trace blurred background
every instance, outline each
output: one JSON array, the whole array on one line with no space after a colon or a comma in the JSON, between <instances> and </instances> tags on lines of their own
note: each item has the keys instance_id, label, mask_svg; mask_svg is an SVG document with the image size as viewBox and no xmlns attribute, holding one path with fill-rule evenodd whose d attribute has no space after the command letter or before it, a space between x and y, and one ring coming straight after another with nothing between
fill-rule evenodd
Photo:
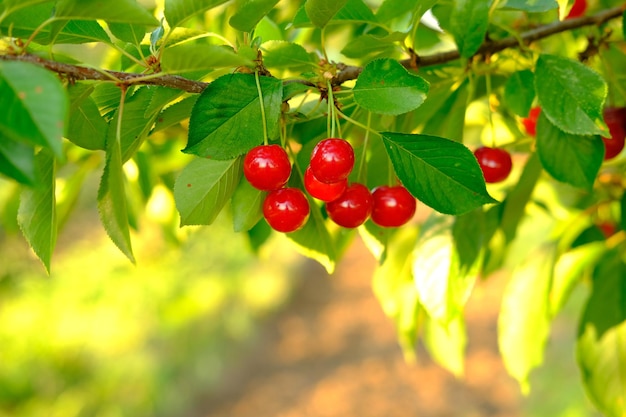
<instances>
[{"instance_id":1,"label":"blurred background","mask_svg":"<svg viewBox=\"0 0 626 417\"><path fill-rule=\"evenodd\" d=\"M582 391L573 351L577 314L586 294L575 294L555 324L545 366L534 374L531 394L523 398L516 383L505 372L496 347L496 319L506 275L500 273L478 284L467 308L469 342L464 380L459 380L433 363L419 346L416 364L405 363L392 322L386 318L370 288L375 261L359 240L353 245L333 276L328 276L322 267L296 254L283 236L276 236L259 251L247 235L233 233L227 209L212 227L179 229L170 193L155 188L132 238L138 265L132 265L109 240L99 222L95 199L98 178L87 176L75 203L72 218L60 234L50 276L31 252L15 224L16 186L0 180L0 211L4 217L0 231L0 417L245 416L549 416L572 417L597 416ZM63 194L62 174L59 195Z\"/></svg>"}]
</instances>

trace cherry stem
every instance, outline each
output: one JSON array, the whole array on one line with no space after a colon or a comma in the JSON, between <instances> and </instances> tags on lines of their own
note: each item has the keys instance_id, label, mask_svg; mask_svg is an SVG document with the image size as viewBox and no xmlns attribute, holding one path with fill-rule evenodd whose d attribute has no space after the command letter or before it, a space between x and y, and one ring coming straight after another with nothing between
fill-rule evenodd
<instances>
[{"instance_id":1,"label":"cherry stem","mask_svg":"<svg viewBox=\"0 0 626 417\"><path fill-rule=\"evenodd\" d=\"M496 146L496 132L494 123L493 118L493 112L491 106L492 85L491 80L491 75L489 72L486 76L487 103L488 109L488 117L491 130L491 145L494 149Z\"/></svg>"},{"instance_id":2,"label":"cherry stem","mask_svg":"<svg viewBox=\"0 0 626 417\"><path fill-rule=\"evenodd\" d=\"M363 142L363 147L361 157L357 174L358 181L364 183L363 176L366 175L365 167L366 167L365 163L366 159L367 150L369 143L369 135L371 131L371 112L368 111L367 124L365 131L364 141Z\"/></svg>"},{"instance_id":3,"label":"cherry stem","mask_svg":"<svg viewBox=\"0 0 626 417\"><path fill-rule=\"evenodd\" d=\"M328 117L330 126L329 137L335 137L336 131L336 108L334 104L334 98L333 94L332 87L330 80L327 80L327 84L328 92L327 90L328 110Z\"/></svg>"},{"instance_id":4,"label":"cherry stem","mask_svg":"<svg viewBox=\"0 0 626 417\"><path fill-rule=\"evenodd\" d=\"M257 69L255 72L255 80L259 98L260 102L260 106L261 114L263 129L263 135L264 145L268 145L269 140L268 140L266 116L264 107L264 103L262 91L260 83L259 73Z\"/></svg>"},{"instance_id":5,"label":"cherry stem","mask_svg":"<svg viewBox=\"0 0 626 417\"><path fill-rule=\"evenodd\" d=\"M119 146L121 145L122 129L122 120L124 111L126 95L127 90L127 86L123 85L120 87L121 92L120 103L118 111L118 117L116 125L116 140Z\"/></svg>"},{"instance_id":6,"label":"cherry stem","mask_svg":"<svg viewBox=\"0 0 626 417\"><path fill-rule=\"evenodd\" d=\"M368 125L365 125L348 116L344 113L337 109L337 112L340 117L357 126L363 128L366 132L370 132L382 137L382 135L378 132L370 127L368 121Z\"/></svg>"}]
</instances>

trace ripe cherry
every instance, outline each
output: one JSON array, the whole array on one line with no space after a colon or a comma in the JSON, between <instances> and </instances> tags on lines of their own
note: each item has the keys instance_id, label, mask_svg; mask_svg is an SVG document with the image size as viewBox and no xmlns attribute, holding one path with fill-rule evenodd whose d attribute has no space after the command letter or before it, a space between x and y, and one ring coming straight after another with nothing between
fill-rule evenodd
<instances>
[{"instance_id":1,"label":"ripe cherry","mask_svg":"<svg viewBox=\"0 0 626 417\"><path fill-rule=\"evenodd\" d=\"M329 138L321 141L314 147L310 161L310 166L313 174L320 182L327 183L335 183L346 179L354 167L354 151L350 143L342 139L334 138Z\"/></svg>"},{"instance_id":2,"label":"ripe cherry","mask_svg":"<svg viewBox=\"0 0 626 417\"><path fill-rule=\"evenodd\" d=\"M382 227L398 227L407 223L413 216L416 210L416 200L408 191L404 186L381 186L374 189L372 193L373 203L373 209L371 214L371 218L374 223Z\"/></svg>"},{"instance_id":3,"label":"ripe cherry","mask_svg":"<svg viewBox=\"0 0 626 417\"><path fill-rule=\"evenodd\" d=\"M367 187L359 183L355 183L350 185L342 195L337 199L326 204L326 208L329 216L334 222L340 226L348 228L356 228L365 222L369 217L373 208L373 199L371 194Z\"/></svg>"},{"instance_id":4,"label":"ripe cherry","mask_svg":"<svg viewBox=\"0 0 626 417\"><path fill-rule=\"evenodd\" d=\"M606 108L604 111L604 119L609 129L611 138L602 137L605 147L605 154L604 159L607 160L614 158L621 152L625 145L626 131L626 108Z\"/></svg>"},{"instance_id":5,"label":"ripe cherry","mask_svg":"<svg viewBox=\"0 0 626 417\"><path fill-rule=\"evenodd\" d=\"M480 147L474 151L474 154L477 159L487 183L496 183L505 180L509 175L512 169L512 162L510 154L506 150L488 147Z\"/></svg>"},{"instance_id":6,"label":"ripe cherry","mask_svg":"<svg viewBox=\"0 0 626 417\"><path fill-rule=\"evenodd\" d=\"M296 188L283 188L271 191L266 197L263 206L263 211L264 217L270 226L277 231L286 233L293 232L303 227L309 217L310 209L307 198L301 190Z\"/></svg>"},{"instance_id":7,"label":"ripe cherry","mask_svg":"<svg viewBox=\"0 0 626 417\"><path fill-rule=\"evenodd\" d=\"M287 183L291 173L291 164L285 150L277 144L270 145L261 145L251 149L246 155L244 159L243 166L244 175L251 185L260 190L269 191L281 188Z\"/></svg>"},{"instance_id":8,"label":"ripe cherry","mask_svg":"<svg viewBox=\"0 0 626 417\"><path fill-rule=\"evenodd\" d=\"M541 112L541 108L537 106L530 109L529 114L527 118L522 118L521 121L527 133L532 136L536 136L536 125L538 117Z\"/></svg>"},{"instance_id":9,"label":"ripe cherry","mask_svg":"<svg viewBox=\"0 0 626 417\"><path fill-rule=\"evenodd\" d=\"M605 237L605 238L609 238L617 232L617 226L613 223L606 221L599 223L597 226L601 231Z\"/></svg>"},{"instance_id":10,"label":"ripe cherry","mask_svg":"<svg viewBox=\"0 0 626 417\"><path fill-rule=\"evenodd\" d=\"M565 19L569 19L578 17L582 16L585 12L587 8L587 4L586 0L576 0L573 5Z\"/></svg>"},{"instance_id":11,"label":"ripe cherry","mask_svg":"<svg viewBox=\"0 0 626 417\"><path fill-rule=\"evenodd\" d=\"M314 176L309 165L306 170L304 176L304 186L308 193L315 198L327 202L333 201L341 196L347 188L347 179L340 180L339 182L331 183L327 184L320 181Z\"/></svg>"}]
</instances>

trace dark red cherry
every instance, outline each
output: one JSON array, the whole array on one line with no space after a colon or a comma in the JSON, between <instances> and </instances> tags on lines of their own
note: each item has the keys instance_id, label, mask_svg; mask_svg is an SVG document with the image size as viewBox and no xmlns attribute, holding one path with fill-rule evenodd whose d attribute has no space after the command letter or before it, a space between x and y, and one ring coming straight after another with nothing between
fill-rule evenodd
<instances>
[{"instance_id":1,"label":"dark red cherry","mask_svg":"<svg viewBox=\"0 0 626 417\"><path fill-rule=\"evenodd\" d=\"M350 143L342 139L334 138L329 138L321 141L314 147L310 161L310 166L313 174L320 182L327 183L335 183L346 179L354 167L354 151Z\"/></svg>"},{"instance_id":2,"label":"dark red cherry","mask_svg":"<svg viewBox=\"0 0 626 417\"><path fill-rule=\"evenodd\" d=\"M585 12L587 8L587 4L586 0L576 0L573 5L565 19L569 19L578 17L582 16Z\"/></svg>"},{"instance_id":3,"label":"dark red cherry","mask_svg":"<svg viewBox=\"0 0 626 417\"><path fill-rule=\"evenodd\" d=\"M529 135L534 137L536 134L536 126L537 120L541 112L541 107L532 107L529 112L528 118L522 118L521 121L524 126L525 130Z\"/></svg>"},{"instance_id":4,"label":"dark red cherry","mask_svg":"<svg viewBox=\"0 0 626 417\"><path fill-rule=\"evenodd\" d=\"M270 145L261 145L254 148L249 151L244 158L243 167L244 175L251 185L260 190L268 191L278 189L284 186L287 182L291 173L291 164L285 150L277 144Z\"/></svg>"},{"instance_id":5,"label":"dark red cherry","mask_svg":"<svg viewBox=\"0 0 626 417\"><path fill-rule=\"evenodd\" d=\"M313 174L309 165L306 170L304 176L304 186L308 193L315 198L327 202L333 201L341 196L347 188L347 179L340 180L339 182L333 183L324 183L318 180Z\"/></svg>"},{"instance_id":6,"label":"dark red cherry","mask_svg":"<svg viewBox=\"0 0 626 417\"><path fill-rule=\"evenodd\" d=\"M372 191L373 203L373 209L371 214L371 218L374 223L383 227L398 227L404 225L412 218L416 211L416 200L404 186L381 186L376 188Z\"/></svg>"},{"instance_id":7,"label":"dark red cherry","mask_svg":"<svg viewBox=\"0 0 626 417\"><path fill-rule=\"evenodd\" d=\"M340 226L348 228L356 228L365 222L369 217L372 211L373 205L373 200L370 191L362 184L353 182L339 198L326 204L326 208L330 219Z\"/></svg>"},{"instance_id":8,"label":"dark red cherry","mask_svg":"<svg viewBox=\"0 0 626 417\"><path fill-rule=\"evenodd\" d=\"M264 201L263 208L264 217L270 226L277 231L286 233L293 232L303 227L309 217L310 209L307 198L301 190L296 188L283 188L269 192Z\"/></svg>"},{"instance_id":9,"label":"dark red cherry","mask_svg":"<svg viewBox=\"0 0 626 417\"><path fill-rule=\"evenodd\" d=\"M510 154L505 150L497 148L485 147L480 147L474 151L474 154L477 159L487 183L496 183L505 180L509 175L512 169L512 162Z\"/></svg>"},{"instance_id":10,"label":"dark red cherry","mask_svg":"<svg viewBox=\"0 0 626 417\"><path fill-rule=\"evenodd\" d=\"M611 138L602 137L605 147L605 154L604 159L607 160L614 158L622 151L625 145L626 131L626 108L615 108L611 107L604 110L604 118L605 122L609 128Z\"/></svg>"}]
</instances>

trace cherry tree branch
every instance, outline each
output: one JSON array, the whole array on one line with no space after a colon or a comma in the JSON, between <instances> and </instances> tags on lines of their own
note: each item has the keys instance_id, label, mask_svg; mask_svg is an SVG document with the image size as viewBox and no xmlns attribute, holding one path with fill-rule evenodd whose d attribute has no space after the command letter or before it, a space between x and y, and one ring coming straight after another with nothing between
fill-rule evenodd
<instances>
[{"instance_id":1,"label":"cherry tree branch","mask_svg":"<svg viewBox=\"0 0 626 417\"><path fill-rule=\"evenodd\" d=\"M33 54L0 54L0 60L27 62L38 65L65 77L71 81L86 80L107 81L125 85L157 85L181 90L191 93L201 93L209 83L191 80L181 76L164 74L141 74L97 69L49 60ZM566 31L587 26L600 25L610 20L621 16L625 9L626 5L604 10L593 15L559 21L541 26L527 31L516 37L512 36L496 41L486 40L474 55L481 56L487 56L509 48L521 46L520 42L526 45L538 40ZM460 55L458 50L452 50L446 52L421 56L416 55L400 62L407 68L414 69L445 63L459 59ZM347 81L356 79L362 71L362 67L338 64L339 73L332 80L333 85L339 85ZM291 80L291 82L300 82L307 85L312 85L311 81L301 80Z\"/></svg>"},{"instance_id":2,"label":"cherry tree branch","mask_svg":"<svg viewBox=\"0 0 626 417\"><path fill-rule=\"evenodd\" d=\"M598 26L610 20L621 16L626 8L626 4L624 5L604 10L594 15L568 19L540 26L522 33L521 35L508 37L500 40L494 41L488 40L483 43L474 56L486 56L491 55L506 49L521 46L519 42L523 42L523 46L527 46L533 42L553 35L570 30L587 26L597 25ZM420 56L417 55L411 58L400 61L403 66L410 69L414 69L441 64L453 61L461 58L458 49L430 55ZM344 65L333 81L337 85L341 84L346 81L356 79L362 70L362 67Z\"/></svg>"}]
</instances>

